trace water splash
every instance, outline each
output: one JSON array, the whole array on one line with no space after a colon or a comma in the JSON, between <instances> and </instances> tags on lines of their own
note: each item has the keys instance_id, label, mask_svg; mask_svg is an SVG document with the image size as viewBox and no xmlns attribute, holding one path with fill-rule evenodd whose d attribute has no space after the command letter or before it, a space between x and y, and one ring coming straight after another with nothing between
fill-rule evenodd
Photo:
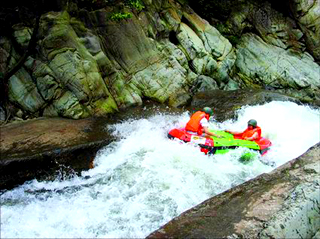
<instances>
[{"instance_id":1,"label":"water splash","mask_svg":"<svg viewBox=\"0 0 320 239\"><path fill-rule=\"evenodd\" d=\"M260 106L242 107L238 113L238 119L234 121L230 120L222 123L212 122L211 127L218 129L244 130L249 119L254 118L262 128L263 136L269 138L273 143L272 150L264 157L245 164L238 161L242 153L241 148L223 155L206 156L196 147L167 139L167 133L171 128L184 126L190 117L187 112L181 115L174 115L157 113L153 116L145 119L133 119L110 126L119 140L100 150L95 160L93 169L82 172L81 176L62 181L44 182L30 181L12 190L2 193L1 198L1 237L59 238L111 238L142 238L184 211L215 195L272 169L302 154L311 146L320 141L320 111L287 102L273 102ZM265 163L274 162L273 167Z\"/></svg>"}]
</instances>

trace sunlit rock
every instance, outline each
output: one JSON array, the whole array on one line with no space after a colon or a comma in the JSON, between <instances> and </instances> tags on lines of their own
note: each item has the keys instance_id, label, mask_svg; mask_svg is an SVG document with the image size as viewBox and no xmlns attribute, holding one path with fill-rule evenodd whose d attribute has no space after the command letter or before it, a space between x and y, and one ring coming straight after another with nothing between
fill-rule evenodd
<instances>
[{"instance_id":1,"label":"sunlit rock","mask_svg":"<svg viewBox=\"0 0 320 239\"><path fill-rule=\"evenodd\" d=\"M9 79L9 99L13 102L17 104L25 110L31 113L34 113L44 106L45 102L39 93L37 88L31 77L26 71L26 70L22 68L14 75Z\"/></svg>"},{"instance_id":2,"label":"sunlit rock","mask_svg":"<svg viewBox=\"0 0 320 239\"><path fill-rule=\"evenodd\" d=\"M247 34L242 37L241 42L237 48L237 59L235 64L238 69L237 77L242 83L244 85L252 87L256 87L267 86L276 89L282 89L289 88L298 90L303 89L317 92L320 86L320 68L308 55L300 57L289 53L283 49L275 46L269 45L256 35L252 34Z\"/></svg>"}]
</instances>

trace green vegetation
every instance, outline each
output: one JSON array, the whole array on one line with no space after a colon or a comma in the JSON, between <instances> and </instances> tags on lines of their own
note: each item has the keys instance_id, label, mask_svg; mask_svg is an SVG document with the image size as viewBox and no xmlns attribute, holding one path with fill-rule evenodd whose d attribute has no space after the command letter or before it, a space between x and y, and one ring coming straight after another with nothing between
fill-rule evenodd
<instances>
[{"instance_id":1,"label":"green vegetation","mask_svg":"<svg viewBox=\"0 0 320 239\"><path fill-rule=\"evenodd\" d=\"M141 11L144 9L144 6L142 2L140 1L142 0L126 0L126 5L127 5L132 8L135 9L140 12Z\"/></svg>"},{"instance_id":2,"label":"green vegetation","mask_svg":"<svg viewBox=\"0 0 320 239\"><path fill-rule=\"evenodd\" d=\"M117 13L113 13L110 17L111 20L114 21L119 21L131 18L132 16L132 14L127 12L115 12Z\"/></svg>"},{"instance_id":3,"label":"green vegetation","mask_svg":"<svg viewBox=\"0 0 320 239\"><path fill-rule=\"evenodd\" d=\"M144 6L141 0L125 0L124 3L120 8L119 10L119 7L117 12L113 12L110 17L110 20L115 21L119 21L131 18L133 13L127 12L126 13L124 9L127 7L128 8L137 10L139 12L143 10L144 8ZM95 1L97 0L93 0Z\"/></svg>"}]
</instances>

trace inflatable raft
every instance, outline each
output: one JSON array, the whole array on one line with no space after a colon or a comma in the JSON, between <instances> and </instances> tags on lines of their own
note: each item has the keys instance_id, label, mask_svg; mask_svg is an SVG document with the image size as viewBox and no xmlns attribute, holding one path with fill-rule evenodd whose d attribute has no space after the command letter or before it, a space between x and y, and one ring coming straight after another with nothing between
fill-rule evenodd
<instances>
[{"instance_id":1,"label":"inflatable raft","mask_svg":"<svg viewBox=\"0 0 320 239\"><path fill-rule=\"evenodd\" d=\"M202 152L206 154L214 154L219 153L221 154L240 147L244 147L258 152L262 155L266 154L272 144L268 139L262 137L258 140L254 141L243 140L240 135L233 135L224 131L219 131L211 130L209 131L213 132L218 135L223 136L223 138L218 138L213 136L209 137L205 137L191 134L187 132L184 128L180 129L172 129L168 134L169 139L175 139L175 138L187 143L191 143L199 146Z\"/></svg>"}]
</instances>

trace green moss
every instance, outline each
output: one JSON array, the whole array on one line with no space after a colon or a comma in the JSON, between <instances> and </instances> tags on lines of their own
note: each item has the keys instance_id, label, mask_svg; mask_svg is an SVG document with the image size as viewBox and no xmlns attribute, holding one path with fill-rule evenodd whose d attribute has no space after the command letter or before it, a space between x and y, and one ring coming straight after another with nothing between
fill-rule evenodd
<instances>
[{"instance_id":1,"label":"green moss","mask_svg":"<svg viewBox=\"0 0 320 239\"><path fill-rule=\"evenodd\" d=\"M242 81L244 85L245 86L249 88L257 89L261 89L261 86L258 84L254 83L254 80L246 75L239 72L235 74L239 75L238 76Z\"/></svg>"},{"instance_id":2,"label":"green moss","mask_svg":"<svg viewBox=\"0 0 320 239\"><path fill-rule=\"evenodd\" d=\"M70 21L70 23L72 27L76 32L79 36L80 33L84 33L87 32L87 29L83 23L79 21L75 18L71 18Z\"/></svg>"},{"instance_id":3,"label":"green moss","mask_svg":"<svg viewBox=\"0 0 320 239\"><path fill-rule=\"evenodd\" d=\"M99 115L103 115L116 112L117 110L118 112L118 108L113 98L110 97L106 99L101 99L97 101L94 103L96 110L96 114Z\"/></svg>"},{"instance_id":4,"label":"green moss","mask_svg":"<svg viewBox=\"0 0 320 239\"><path fill-rule=\"evenodd\" d=\"M113 8L113 9L108 18L109 20L118 22L124 20L132 18L133 14L129 11L136 10L139 12L143 10L145 8L141 0L122 0L124 1L119 1L118 4L109 5Z\"/></svg>"}]
</instances>

